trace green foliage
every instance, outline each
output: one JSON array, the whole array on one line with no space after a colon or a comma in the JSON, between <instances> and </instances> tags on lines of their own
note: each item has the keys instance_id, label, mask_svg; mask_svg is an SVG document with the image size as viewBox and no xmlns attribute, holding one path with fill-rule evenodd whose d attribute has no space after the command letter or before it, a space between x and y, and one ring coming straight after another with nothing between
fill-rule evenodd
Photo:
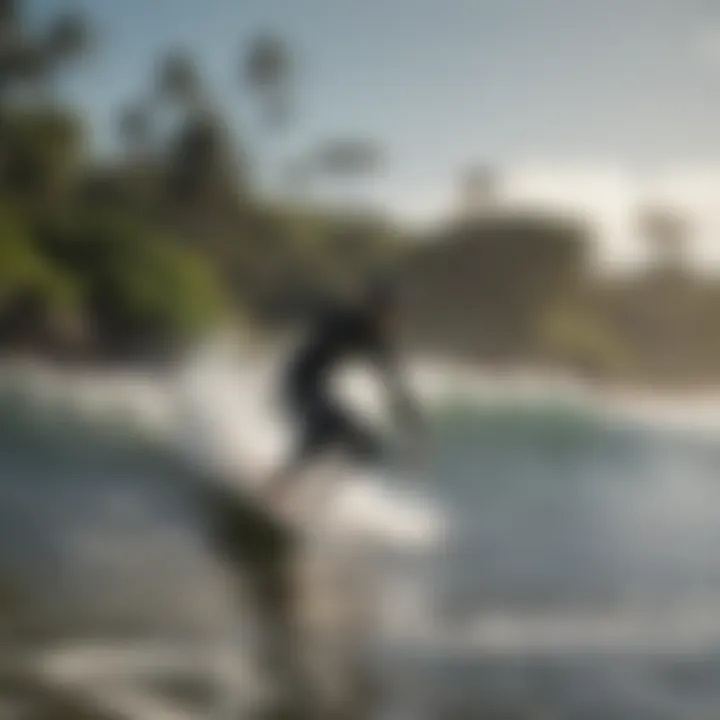
<instances>
[{"instance_id":1,"label":"green foliage","mask_svg":"<svg viewBox=\"0 0 720 720\"><path fill-rule=\"evenodd\" d=\"M42 258L35 252L30 243L25 229L8 211L0 211L0 293L6 298L20 288L35 284L43 273L45 268Z\"/></svg>"},{"instance_id":2,"label":"green foliage","mask_svg":"<svg viewBox=\"0 0 720 720\"><path fill-rule=\"evenodd\" d=\"M11 140L5 148L4 169L4 179L7 192L19 202L26 206L66 199L80 162L80 155L83 145L83 134L81 124L75 116L52 109L36 109L7 113L3 119L5 134Z\"/></svg>"},{"instance_id":3,"label":"green foliage","mask_svg":"<svg viewBox=\"0 0 720 720\"><path fill-rule=\"evenodd\" d=\"M586 235L582 227L543 216L528 215L524 217L490 217L462 221L443 229L429 242L408 253L406 263L409 283L416 289L413 300L412 334L420 345L431 345L433 350L501 360L518 360L533 357L537 350L536 328L539 317L551 306L572 296L585 271Z\"/></svg>"},{"instance_id":4,"label":"green foliage","mask_svg":"<svg viewBox=\"0 0 720 720\"><path fill-rule=\"evenodd\" d=\"M219 317L224 307L222 292L216 284L208 262L197 253L174 242L138 223L113 217L82 218L45 231L45 248L55 262L77 277L82 286L85 307L103 334L126 339L138 336L157 335L157 339L184 339L195 334Z\"/></svg>"},{"instance_id":5,"label":"green foliage","mask_svg":"<svg viewBox=\"0 0 720 720\"><path fill-rule=\"evenodd\" d=\"M369 216L353 216L304 207L277 209L278 223L285 247L284 254L296 272L306 273L305 284L321 286L338 290L359 283L366 275L395 262L398 243L397 232L381 218Z\"/></svg>"},{"instance_id":6,"label":"green foliage","mask_svg":"<svg viewBox=\"0 0 720 720\"><path fill-rule=\"evenodd\" d=\"M76 289L69 277L58 268L52 265L35 246L27 227L12 213L6 209L0 208L0 313L22 296L32 295L51 306L62 308L69 308L75 305L77 298Z\"/></svg>"},{"instance_id":7,"label":"green foliage","mask_svg":"<svg viewBox=\"0 0 720 720\"><path fill-rule=\"evenodd\" d=\"M160 237L154 237L146 232L138 232L116 247L117 264L113 267L104 266L108 285L101 291L110 306L118 309L122 320L135 327L146 327L154 331L168 333L175 338L187 338L204 329L220 315L223 305L222 297L208 263L196 253Z\"/></svg>"},{"instance_id":8,"label":"green foliage","mask_svg":"<svg viewBox=\"0 0 720 720\"><path fill-rule=\"evenodd\" d=\"M540 346L549 358L562 364L592 375L617 376L629 369L629 354L627 349L614 332L594 316L575 305L564 304L552 307L540 317L538 327L538 338Z\"/></svg>"}]
</instances>

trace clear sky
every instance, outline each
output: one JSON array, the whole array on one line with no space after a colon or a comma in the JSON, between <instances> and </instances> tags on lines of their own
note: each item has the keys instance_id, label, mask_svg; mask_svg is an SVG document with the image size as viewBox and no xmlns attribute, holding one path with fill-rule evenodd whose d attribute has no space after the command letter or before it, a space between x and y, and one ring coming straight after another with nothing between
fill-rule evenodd
<instances>
[{"instance_id":1,"label":"clear sky","mask_svg":"<svg viewBox=\"0 0 720 720\"><path fill-rule=\"evenodd\" d=\"M298 121L287 143L289 148L301 148L323 138L348 135L372 138L386 148L389 158L387 169L371 191L397 212L410 217L428 217L450 204L457 176L470 163L491 163L505 168L529 162L627 163L640 167L683 161L720 162L720 4L707 0L27 0L33 22L44 23L58 10L81 7L95 23L100 42L91 59L68 77L61 90L88 109L97 146L103 150L111 145L113 120L119 108L141 92L159 52L179 44L195 52L241 134L250 132L248 101L238 84L238 57L244 41L259 30L274 29L296 47L299 58Z\"/></svg>"}]
</instances>

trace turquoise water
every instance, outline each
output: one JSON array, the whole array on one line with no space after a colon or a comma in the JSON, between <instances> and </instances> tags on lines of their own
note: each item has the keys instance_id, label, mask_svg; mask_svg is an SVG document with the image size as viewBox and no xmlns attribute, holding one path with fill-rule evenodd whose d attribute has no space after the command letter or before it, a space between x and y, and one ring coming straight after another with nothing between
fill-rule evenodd
<instances>
[{"instance_id":1,"label":"turquoise water","mask_svg":"<svg viewBox=\"0 0 720 720\"><path fill-rule=\"evenodd\" d=\"M603 419L589 409L501 404L438 408L434 421L428 487L447 515L450 531L446 541L415 565L418 617L393 638L398 648L388 672L393 703L412 718L706 718L720 714L720 556L720 443L688 433ZM218 569L207 547L192 493L177 482L177 457L127 424L82 421L71 408L33 407L21 394L5 392L0 401L0 597L5 635L71 638L200 630L217 622L222 590Z\"/></svg>"},{"instance_id":2,"label":"turquoise water","mask_svg":"<svg viewBox=\"0 0 720 720\"><path fill-rule=\"evenodd\" d=\"M720 538L720 443L667 429L618 424L578 410L562 412L552 408L498 408L447 412L439 424L437 462L434 474L453 514L454 538L448 551L447 583L462 605L501 604L503 608L572 607L650 603L664 606L684 597L711 602L720 597L720 566L714 550Z\"/></svg>"},{"instance_id":3,"label":"turquoise water","mask_svg":"<svg viewBox=\"0 0 720 720\"><path fill-rule=\"evenodd\" d=\"M171 451L127 422L84 420L72 407L34 401L26 394L5 391L0 399L0 594L5 598L4 627L9 635L85 638L98 634L148 633L157 629L201 627L211 612L217 586L217 570L213 567L202 534L202 524L191 491L179 481L178 461Z\"/></svg>"},{"instance_id":4,"label":"turquoise water","mask_svg":"<svg viewBox=\"0 0 720 720\"><path fill-rule=\"evenodd\" d=\"M404 685L413 717L504 718L711 718L720 714L720 557L720 443L690 433L607 420L589 410L561 410L552 406L501 406L450 408L438 419L435 477L453 519L453 532L436 565L433 584L437 591L436 642L418 643L423 649L408 656Z\"/></svg>"}]
</instances>

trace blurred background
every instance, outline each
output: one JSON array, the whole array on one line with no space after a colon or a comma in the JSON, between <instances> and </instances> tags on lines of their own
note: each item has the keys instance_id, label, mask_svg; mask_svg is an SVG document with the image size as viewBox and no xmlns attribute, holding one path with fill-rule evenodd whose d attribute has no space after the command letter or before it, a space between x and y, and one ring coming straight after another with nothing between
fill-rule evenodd
<instances>
[{"instance_id":1,"label":"blurred background","mask_svg":"<svg viewBox=\"0 0 720 720\"><path fill-rule=\"evenodd\" d=\"M346 297L377 273L392 271L407 289L399 339L430 426L428 466L408 476L395 471L343 477L336 506L315 508L374 557L353 572L376 622L370 635L354 620L329 633L335 641L363 638L365 665L380 687L353 717L450 719L711 718L720 713L720 562L717 558L720 454L720 132L720 15L713 2L658 0L447 0L265 0L256 3L225 0L0 0L0 720L251 717L227 704L255 702L261 682L234 660L216 664L217 652L251 656L252 611L237 604L236 580L254 592L283 549L273 535L269 560L243 518L233 520L244 560L229 571L218 557L201 489L209 476L231 474L242 490L282 457L287 430L273 400L278 371L302 308L318 297ZM309 583L312 606L346 607L345 595L318 580ZM384 424L384 414L361 378L348 394ZM336 542L322 536L311 553L319 557ZM270 626L288 619L285 606L276 608Z\"/></svg>"}]
</instances>

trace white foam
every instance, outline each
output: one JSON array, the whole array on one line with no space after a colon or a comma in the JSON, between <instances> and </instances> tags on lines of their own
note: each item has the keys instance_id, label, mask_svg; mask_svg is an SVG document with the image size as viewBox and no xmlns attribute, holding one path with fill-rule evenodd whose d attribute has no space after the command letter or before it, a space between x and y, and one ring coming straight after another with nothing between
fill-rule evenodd
<instances>
[{"instance_id":1,"label":"white foam","mask_svg":"<svg viewBox=\"0 0 720 720\"><path fill-rule=\"evenodd\" d=\"M614 611L575 610L569 609L545 612L482 611L475 619L449 626L439 625L428 616L411 628L403 628L405 637L397 638L408 644L444 652L469 652L482 655L530 656L535 655L614 654L634 653L658 655L713 650L720 642L720 625L717 602L701 602L685 603L678 607L654 608L646 604L619 608Z\"/></svg>"},{"instance_id":2,"label":"white foam","mask_svg":"<svg viewBox=\"0 0 720 720\"><path fill-rule=\"evenodd\" d=\"M520 367L507 367L503 370L487 368L481 365L450 361L419 358L410 363L409 369L414 385L429 404L457 399L465 403L504 405L519 405L523 407L544 406L573 408L612 421L620 421L634 426L673 431L691 432L704 436L716 437L720 431L720 388L704 388L683 393L655 391L638 387L623 387L585 381L572 375L544 368Z\"/></svg>"},{"instance_id":3,"label":"white foam","mask_svg":"<svg viewBox=\"0 0 720 720\"><path fill-rule=\"evenodd\" d=\"M236 470L252 483L260 483L263 477L268 475L287 449L289 439L286 426L279 418L273 396L275 373L274 365L267 359L237 358L222 346L207 348L189 361L175 380L179 412L173 429L180 451L208 464Z\"/></svg>"},{"instance_id":4,"label":"white foam","mask_svg":"<svg viewBox=\"0 0 720 720\"><path fill-rule=\"evenodd\" d=\"M292 436L277 403L280 351L240 355L235 347L222 341L199 348L173 377L133 372L72 372L44 367L20 367L23 382L37 397L48 401L71 400L81 412L91 416L118 415L130 417L172 441L179 452L190 461L232 472L250 484L261 484L287 454ZM428 406L456 397L474 403L566 404L632 423L715 433L720 425L720 397L664 399L638 393L610 392L555 374L518 369L501 374L461 364L417 359L408 368L412 384ZM417 548L437 543L443 534L443 517L420 493L402 492L389 486L386 477L358 477L345 470L340 491L332 509L334 521L358 533ZM378 394L367 373L352 372L340 378L341 391L363 412L377 415L383 411ZM4 373L4 379L13 382L13 374Z\"/></svg>"},{"instance_id":5,"label":"white foam","mask_svg":"<svg viewBox=\"0 0 720 720\"><path fill-rule=\"evenodd\" d=\"M439 545L446 532L444 519L440 511L426 498L417 493L404 492L389 487L380 479L354 477L340 488L334 501L330 515L334 529L356 536L372 538L387 545L409 549L426 550Z\"/></svg>"}]
</instances>

